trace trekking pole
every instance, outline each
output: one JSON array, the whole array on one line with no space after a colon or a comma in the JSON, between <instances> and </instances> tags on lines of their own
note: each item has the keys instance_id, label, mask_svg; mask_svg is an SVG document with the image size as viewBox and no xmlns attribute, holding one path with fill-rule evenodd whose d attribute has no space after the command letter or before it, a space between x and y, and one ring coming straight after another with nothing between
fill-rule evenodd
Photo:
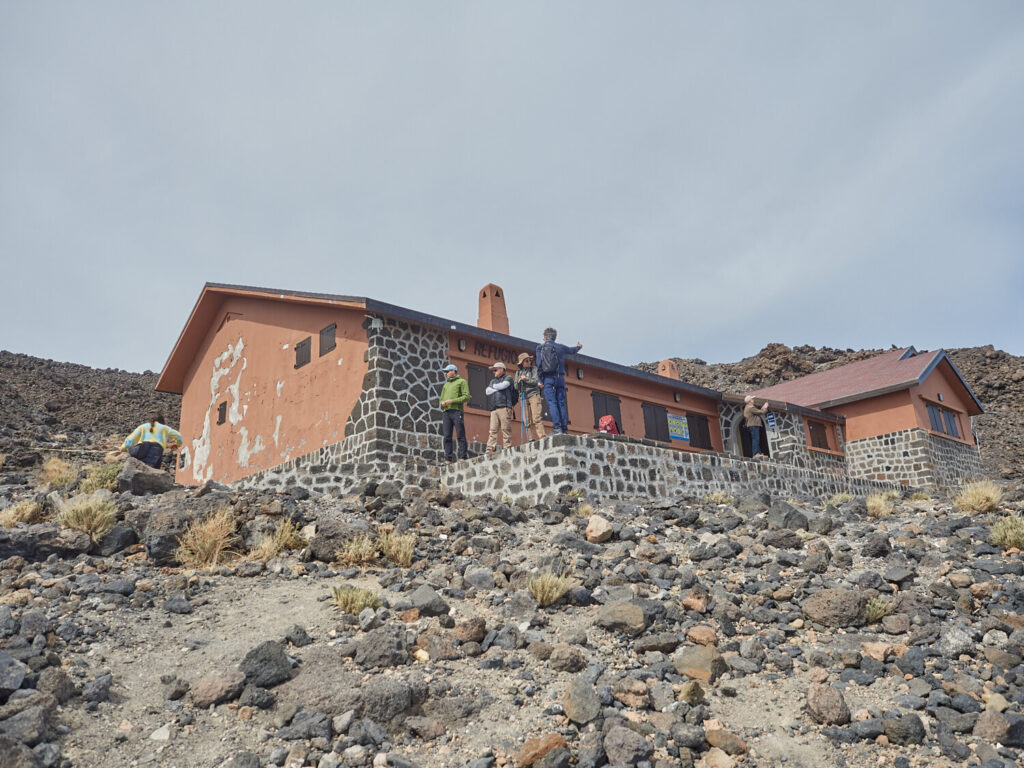
<instances>
[{"instance_id":1,"label":"trekking pole","mask_svg":"<svg viewBox=\"0 0 1024 768\"><path fill-rule=\"evenodd\" d=\"M524 435L525 429L526 412L525 405L525 392L520 392L520 407L521 405L520 414L521 438L520 442L522 445L525 441Z\"/></svg>"}]
</instances>

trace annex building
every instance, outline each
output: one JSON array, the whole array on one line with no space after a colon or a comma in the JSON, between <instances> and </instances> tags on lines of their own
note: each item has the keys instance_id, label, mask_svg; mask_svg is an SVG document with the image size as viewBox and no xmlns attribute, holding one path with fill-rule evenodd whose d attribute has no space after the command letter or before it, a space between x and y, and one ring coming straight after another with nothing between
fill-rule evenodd
<instances>
[{"instance_id":1,"label":"annex building","mask_svg":"<svg viewBox=\"0 0 1024 768\"><path fill-rule=\"evenodd\" d=\"M177 482L196 485L208 481L277 487L298 484L344 494L369 477L389 477L411 487L429 478L465 492L538 500L575 488L597 497L625 498L757 489L822 496L845 490L862 493L901 485L947 485L980 474L980 460L969 421L982 407L945 354L899 350L901 358L865 377L866 385L842 388L843 375L827 380L823 398L814 385L793 392L763 390L771 408L767 422L768 460L750 460L749 438L742 426L742 397L682 382L672 360L660 362L657 375L581 354L566 360L570 435L551 436L507 451L442 466L439 398L443 366L455 363L472 391L464 419L472 452L480 453L489 426L484 391L493 362L503 361L512 373L519 352L532 352L539 341L511 337L503 290L492 283L479 291L477 324L469 325L368 298L207 283L203 289L158 380L157 390L182 394L181 431L186 441L177 470ZM600 417L613 414L623 435L595 434Z\"/></svg>"}]
</instances>

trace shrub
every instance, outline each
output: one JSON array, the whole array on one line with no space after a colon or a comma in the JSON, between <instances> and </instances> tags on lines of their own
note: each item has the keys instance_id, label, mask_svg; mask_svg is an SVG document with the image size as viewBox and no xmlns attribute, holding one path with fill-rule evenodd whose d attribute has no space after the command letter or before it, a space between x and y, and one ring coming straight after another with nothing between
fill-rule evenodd
<instances>
[{"instance_id":1,"label":"shrub","mask_svg":"<svg viewBox=\"0 0 1024 768\"><path fill-rule=\"evenodd\" d=\"M58 522L64 527L79 530L88 534L93 541L97 541L110 531L116 521L116 507L112 501L96 501L83 498L69 502L58 517Z\"/></svg>"},{"instance_id":2,"label":"shrub","mask_svg":"<svg viewBox=\"0 0 1024 768\"><path fill-rule=\"evenodd\" d=\"M890 499L884 494L872 494L866 498L867 515L873 518L885 518L892 514L894 507Z\"/></svg>"},{"instance_id":3,"label":"shrub","mask_svg":"<svg viewBox=\"0 0 1024 768\"><path fill-rule=\"evenodd\" d=\"M716 504L730 505L734 502L734 497L723 491L716 491L709 494L705 498L705 502Z\"/></svg>"},{"instance_id":4,"label":"shrub","mask_svg":"<svg viewBox=\"0 0 1024 768\"><path fill-rule=\"evenodd\" d=\"M913 501L923 501L928 500L932 497L930 494L924 491L916 491L910 495L909 499Z\"/></svg>"},{"instance_id":5,"label":"shrub","mask_svg":"<svg viewBox=\"0 0 1024 768\"><path fill-rule=\"evenodd\" d=\"M854 499L854 495L844 492L835 493L830 499L827 500L826 505L829 506L837 507Z\"/></svg>"},{"instance_id":6,"label":"shrub","mask_svg":"<svg viewBox=\"0 0 1024 768\"><path fill-rule=\"evenodd\" d=\"M79 485L79 490L84 493L89 493L101 489L105 489L116 492L118 487L117 482L117 477L121 470L121 465L117 463L100 463L89 467L86 477Z\"/></svg>"},{"instance_id":7,"label":"shrub","mask_svg":"<svg viewBox=\"0 0 1024 768\"><path fill-rule=\"evenodd\" d=\"M20 523L29 524L42 522L46 519L42 504L31 500L25 500L0 511L0 527L14 527Z\"/></svg>"},{"instance_id":8,"label":"shrub","mask_svg":"<svg viewBox=\"0 0 1024 768\"><path fill-rule=\"evenodd\" d=\"M575 508L575 515L582 517L588 517L592 515L594 511L593 506L588 503L579 503Z\"/></svg>"},{"instance_id":9,"label":"shrub","mask_svg":"<svg viewBox=\"0 0 1024 768\"><path fill-rule=\"evenodd\" d=\"M368 589L346 586L344 587L333 587L332 592L337 607L344 612L357 616L363 610L368 607L375 609L381 604L375 593Z\"/></svg>"},{"instance_id":10,"label":"shrub","mask_svg":"<svg viewBox=\"0 0 1024 768\"><path fill-rule=\"evenodd\" d=\"M871 624L876 623L892 612L894 607L893 603L882 599L878 597L872 597L867 602L864 609L864 619L866 623Z\"/></svg>"},{"instance_id":11,"label":"shrub","mask_svg":"<svg viewBox=\"0 0 1024 768\"><path fill-rule=\"evenodd\" d=\"M230 548L235 540L235 520L232 508L223 506L203 519L190 523L180 538L177 553L178 560L187 567L196 568L216 565L221 556L231 552Z\"/></svg>"},{"instance_id":12,"label":"shrub","mask_svg":"<svg viewBox=\"0 0 1024 768\"><path fill-rule=\"evenodd\" d=\"M540 607L545 607L554 603L561 599L566 592L571 588L573 582L569 576L559 576L549 572L543 572L530 578L527 585L528 590Z\"/></svg>"},{"instance_id":13,"label":"shrub","mask_svg":"<svg viewBox=\"0 0 1024 768\"><path fill-rule=\"evenodd\" d=\"M347 540L337 555L338 561L346 565L361 566L376 564L379 559L379 553L373 540L368 534Z\"/></svg>"},{"instance_id":14,"label":"shrub","mask_svg":"<svg viewBox=\"0 0 1024 768\"><path fill-rule=\"evenodd\" d=\"M73 466L68 462L59 458L51 458L44 462L40 479L43 483L55 486L66 486L72 483L77 477L77 472Z\"/></svg>"},{"instance_id":15,"label":"shrub","mask_svg":"<svg viewBox=\"0 0 1024 768\"><path fill-rule=\"evenodd\" d=\"M958 508L965 511L986 512L995 510L1002 500L1003 491L999 485L989 480L981 480L964 484L954 502Z\"/></svg>"},{"instance_id":16,"label":"shrub","mask_svg":"<svg viewBox=\"0 0 1024 768\"><path fill-rule=\"evenodd\" d=\"M383 555L400 567L408 567L412 562L415 553L416 535L412 533L406 534L399 534L389 527L378 532L377 547Z\"/></svg>"},{"instance_id":17,"label":"shrub","mask_svg":"<svg viewBox=\"0 0 1024 768\"><path fill-rule=\"evenodd\" d=\"M573 488L567 492L567 496L573 499L579 500L583 498L584 493L583 489L579 488Z\"/></svg>"},{"instance_id":18,"label":"shrub","mask_svg":"<svg viewBox=\"0 0 1024 768\"><path fill-rule=\"evenodd\" d=\"M259 545L249 553L250 559L266 562L286 550L293 550L300 549L306 545L306 541L299 532L298 526L292 520L284 519L272 534L264 535Z\"/></svg>"},{"instance_id":19,"label":"shrub","mask_svg":"<svg viewBox=\"0 0 1024 768\"><path fill-rule=\"evenodd\" d=\"M992 544L1003 549L1017 548L1024 549L1024 518L1018 515L1007 515L991 526L990 540Z\"/></svg>"}]
</instances>

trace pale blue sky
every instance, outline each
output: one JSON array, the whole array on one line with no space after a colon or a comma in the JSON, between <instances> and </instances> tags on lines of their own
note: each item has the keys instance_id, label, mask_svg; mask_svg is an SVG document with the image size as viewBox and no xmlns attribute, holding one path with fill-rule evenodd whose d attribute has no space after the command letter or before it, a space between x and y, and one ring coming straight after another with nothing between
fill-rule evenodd
<instances>
[{"instance_id":1,"label":"pale blue sky","mask_svg":"<svg viewBox=\"0 0 1024 768\"><path fill-rule=\"evenodd\" d=\"M912 344L921 349L987 344L1024 355L1024 2L609 3L94 2L74 4L0 0L0 255L3 271L0 348L102 367L160 370L205 281L362 295L467 322L476 322L476 290L492 280L506 289L512 333L534 339L549 324L596 356L628 364L676 355L731 362L773 342L861 348Z\"/></svg>"}]
</instances>

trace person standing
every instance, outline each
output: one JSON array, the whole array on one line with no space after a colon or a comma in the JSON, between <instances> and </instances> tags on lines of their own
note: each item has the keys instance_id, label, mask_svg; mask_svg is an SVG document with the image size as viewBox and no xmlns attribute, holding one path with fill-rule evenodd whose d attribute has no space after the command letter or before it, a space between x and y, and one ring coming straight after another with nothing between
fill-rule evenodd
<instances>
[{"instance_id":1,"label":"person standing","mask_svg":"<svg viewBox=\"0 0 1024 768\"><path fill-rule=\"evenodd\" d=\"M523 401L521 416L527 426L527 438L531 440L544 438L543 411L543 404L540 392L538 372L531 355L524 352L518 356L518 368L514 377L514 386Z\"/></svg>"},{"instance_id":2,"label":"person standing","mask_svg":"<svg viewBox=\"0 0 1024 768\"><path fill-rule=\"evenodd\" d=\"M470 398L470 394L467 382L459 375L457 367L452 363L443 369L446 379L441 389L440 404L442 411L442 432L446 463L455 462L455 447L453 437L454 431L458 446L458 459L468 458L468 447L465 429L463 407Z\"/></svg>"},{"instance_id":3,"label":"person standing","mask_svg":"<svg viewBox=\"0 0 1024 768\"><path fill-rule=\"evenodd\" d=\"M747 395L745 398L745 404L743 412L745 426L746 426L750 433L751 443L751 452L754 458L764 457L761 451L761 443L763 432L763 417L767 412L768 409L766 400L759 409L755 404L754 395Z\"/></svg>"},{"instance_id":4,"label":"person standing","mask_svg":"<svg viewBox=\"0 0 1024 768\"><path fill-rule=\"evenodd\" d=\"M545 397L553 423L553 434L568 434L568 421L565 379L565 356L578 354L583 345L579 341L575 347L568 347L556 342L557 330L549 327L543 333L544 342L535 349L539 375L539 386Z\"/></svg>"},{"instance_id":5,"label":"person standing","mask_svg":"<svg viewBox=\"0 0 1024 768\"><path fill-rule=\"evenodd\" d=\"M172 443L172 449L183 444L182 435L177 431L162 423L164 419L163 415L157 415L149 422L141 424L127 437L122 445L121 450L128 451L129 455L153 468L158 468L168 443Z\"/></svg>"},{"instance_id":6,"label":"person standing","mask_svg":"<svg viewBox=\"0 0 1024 768\"><path fill-rule=\"evenodd\" d=\"M514 417L513 409L516 399L515 387L511 378L506 375L506 368L504 363L499 361L492 365L493 378L485 390L490 411L490 421L487 445L487 452L492 453L496 451L498 434L500 429L502 440L502 447L508 449L512 444L511 423Z\"/></svg>"}]
</instances>

